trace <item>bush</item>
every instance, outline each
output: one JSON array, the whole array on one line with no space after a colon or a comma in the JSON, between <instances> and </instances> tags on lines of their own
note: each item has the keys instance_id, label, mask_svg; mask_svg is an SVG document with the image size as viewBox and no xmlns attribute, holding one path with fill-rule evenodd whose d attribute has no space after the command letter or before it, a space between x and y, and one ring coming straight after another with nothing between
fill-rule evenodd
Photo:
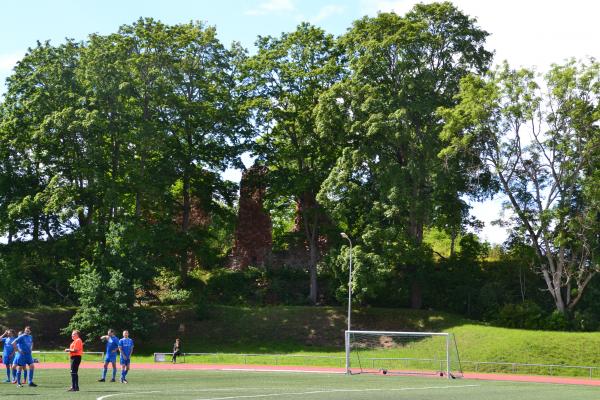
<instances>
[{"instance_id":1,"label":"bush","mask_svg":"<svg viewBox=\"0 0 600 400\"><path fill-rule=\"evenodd\" d=\"M583 311L576 311L573 316L572 323L573 329L581 331L594 331L599 329L600 322L596 313L592 310L587 309Z\"/></svg>"},{"instance_id":2,"label":"bush","mask_svg":"<svg viewBox=\"0 0 600 400\"><path fill-rule=\"evenodd\" d=\"M145 331L145 326L133 308L133 284L125 278L122 272L115 269L99 267L84 260L80 275L71 280L71 284L78 297L80 306L67 327L62 330L67 333L75 329L80 330L88 341L106 333L108 328L113 328L118 330L127 329L143 335Z\"/></svg>"},{"instance_id":3,"label":"bush","mask_svg":"<svg viewBox=\"0 0 600 400\"><path fill-rule=\"evenodd\" d=\"M192 290L181 288L181 278L173 272L163 268L159 270L159 275L155 278L155 282L159 289L158 293L158 297L161 303L165 305L172 305L189 303L192 297Z\"/></svg>"},{"instance_id":4,"label":"bush","mask_svg":"<svg viewBox=\"0 0 600 400\"><path fill-rule=\"evenodd\" d=\"M554 310L549 316L545 318L543 328L549 330L564 331L569 330L571 325L568 317L564 314L557 310Z\"/></svg>"},{"instance_id":5,"label":"bush","mask_svg":"<svg viewBox=\"0 0 600 400\"><path fill-rule=\"evenodd\" d=\"M499 310L497 319L495 322L502 326L511 328L534 329L539 329L544 328L545 323L543 310L536 304L530 301L526 301L520 304L506 304Z\"/></svg>"},{"instance_id":6,"label":"bush","mask_svg":"<svg viewBox=\"0 0 600 400\"><path fill-rule=\"evenodd\" d=\"M243 271L221 270L214 271L207 283L206 290L206 299L210 302L229 305L265 305L269 304L302 305L307 304L309 285L309 275L305 270L292 268L262 269L251 267ZM320 291L323 296L327 296L330 290L327 278L321 278L319 283L326 292Z\"/></svg>"},{"instance_id":7,"label":"bush","mask_svg":"<svg viewBox=\"0 0 600 400\"><path fill-rule=\"evenodd\" d=\"M208 300L216 303L228 305L241 305L258 304L262 303L262 292L256 282L261 280L262 274L258 269L253 268L249 268L243 271L218 270L213 273L207 283L207 292Z\"/></svg>"}]
</instances>

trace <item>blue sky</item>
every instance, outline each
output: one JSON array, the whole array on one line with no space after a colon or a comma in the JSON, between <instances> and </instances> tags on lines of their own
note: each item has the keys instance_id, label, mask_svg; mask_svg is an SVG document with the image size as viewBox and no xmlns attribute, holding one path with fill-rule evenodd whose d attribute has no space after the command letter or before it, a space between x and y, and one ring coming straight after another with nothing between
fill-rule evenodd
<instances>
[{"instance_id":1,"label":"blue sky","mask_svg":"<svg viewBox=\"0 0 600 400\"><path fill-rule=\"evenodd\" d=\"M216 1L198 0L120 0L87 1L67 0L24 0L3 2L0 9L0 95L5 91L4 82L14 65L37 40L50 40L57 45L67 37L82 41L91 33L107 34L116 31L120 25L131 23L140 17L152 17L171 24L200 20L216 26L220 38L227 46L233 41L238 41L251 51L257 35L278 35L282 32L292 30L302 21L308 21L335 35L343 34L354 20L365 15L374 15L379 11L394 11L402 15L417 2L412 0L227 0ZM454 0L455 4L468 15L477 18L479 25L490 33L488 47L496 52L496 61L507 59L511 65L533 67L543 73L553 62L559 63L568 58L600 57L600 0ZM488 240L499 244L505 237L504 230L490 225L490 221L498 218L501 203L497 200L474 204L473 213L487 224L482 234ZM239 179L239 172L229 171L231 179Z\"/></svg>"}]
</instances>

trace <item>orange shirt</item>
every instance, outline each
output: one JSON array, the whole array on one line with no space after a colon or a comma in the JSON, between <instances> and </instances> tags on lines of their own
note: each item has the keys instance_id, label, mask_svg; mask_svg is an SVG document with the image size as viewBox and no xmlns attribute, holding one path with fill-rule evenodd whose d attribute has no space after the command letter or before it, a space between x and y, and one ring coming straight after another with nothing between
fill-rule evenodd
<instances>
[{"instance_id":1,"label":"orange shirt","mask_svg":"<svg viewBox=\"0 0 600 400\"><path fill-rule=\"evenodd\" d=\"M81 339L77 337L71 344L69 348L70 352L70 356L82 356L83 354L83 343Z\"/></svg>"}]
</instances>

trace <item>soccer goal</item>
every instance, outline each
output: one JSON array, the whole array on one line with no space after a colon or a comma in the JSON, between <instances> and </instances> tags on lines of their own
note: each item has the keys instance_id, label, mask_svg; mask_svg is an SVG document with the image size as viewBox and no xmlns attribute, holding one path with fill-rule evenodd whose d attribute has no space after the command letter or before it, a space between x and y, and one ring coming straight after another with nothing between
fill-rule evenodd
<instances>
[{"instance_id":1,"label":"soccer goal","mask_svg":"<svg viewBox=\"0 0 600 400\"><path fill-rule=\"evenodd\" d=\"M368 373L399 374L424 374L444 376L448 379L462 377L462 369L454 335L450 333L410 332L364 331L345 331L346 369L347 374Z\"/></svg>"}]
</instances>

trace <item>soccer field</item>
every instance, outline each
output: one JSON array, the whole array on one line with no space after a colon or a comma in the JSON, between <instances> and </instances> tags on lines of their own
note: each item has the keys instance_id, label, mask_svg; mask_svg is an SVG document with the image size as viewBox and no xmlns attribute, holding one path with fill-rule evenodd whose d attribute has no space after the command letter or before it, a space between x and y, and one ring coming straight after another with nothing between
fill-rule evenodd
<instances>
[{"instance_id":1,"label":"soccer field","mask_svg":"<svg viewBox=\"0 0 600 400\"><path fill-rule=\"evenodd\" d=\"M98 383L99 370L80 370L80 381L81 391L77 393L66 393L70 380L68 370L39 369L36 373L37 388L24 387L18 388L10 384L0 384L0 399L32 398L37 399L66 399L71 398L97 400L119 399L132 400L172 399L197 400L274 399L287 400L296 399L319 400L351 400L356 399L381 400L396 399L429 400L443 399L450 400L495 400L557 400L572 399L583 400L600 398L600 387L594 387L552 384L500 382L473 380L449 380L434 378L372 375L345 376L341 374L270 372L214 371L180 371L132 370L129 375L129 384L111 383Z\"/></svg>"}]
</instances>

